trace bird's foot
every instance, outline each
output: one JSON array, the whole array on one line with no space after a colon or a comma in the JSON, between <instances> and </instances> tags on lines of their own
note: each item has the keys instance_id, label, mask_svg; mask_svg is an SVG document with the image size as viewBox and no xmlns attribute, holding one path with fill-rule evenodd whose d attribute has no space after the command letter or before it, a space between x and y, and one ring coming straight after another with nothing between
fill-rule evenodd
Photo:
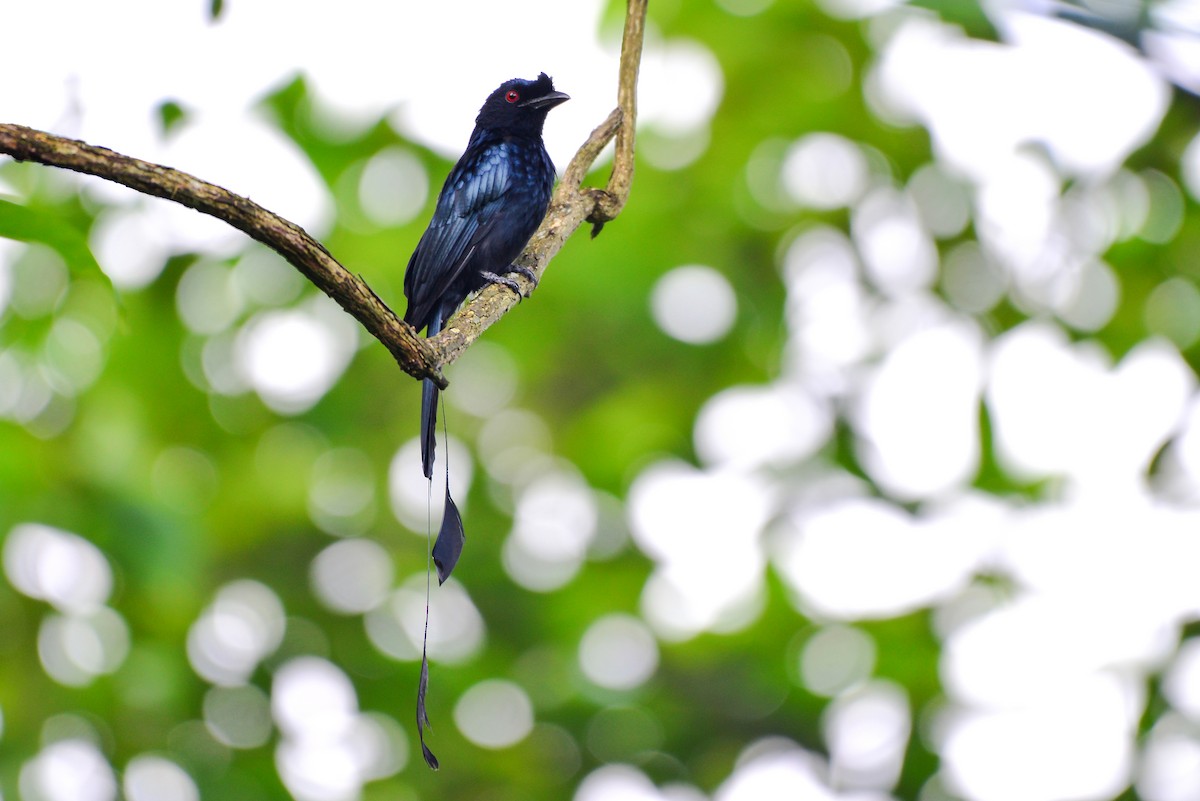
<instances>
[{"instance_id":1,"label":"bird's foot","mask_svg":"<svg viewBox=\"0 0 1200 801\"><path fill-rule=\"evenodd\" d=\"M517 295L519 299L523 299L524 295L518 283L513 279L488 271L482 271L480 275L490 284L497 284L505 287L509 289Z\"/></svg>"},{"instance_id":2,"label":"bird's foot","mask_svg":"<svg viewBox=\"0 0 1200 801\"><path fill-rule=\"evenodd\" d=\"M523 266L512 264L506 272L506 274L518 274L528 279L532 285L531 291L537 288L539 282L538 279L531 269Z\"/></svg>"},{"instance_id":3,"label":"bird's foot","mask_svg":"<svg viewBox=\"0 0 1200 801\"><path fill-rule=\"evenodd\" d=\"M537 286L538 280L532 271L525 267L510 265L503 275L487 271L481 273L483 277L488 283L501 285L511 290L521 299L528 297L533 288ZM514 273L520 275L528 279L533 285L529 292L523 292L517 281L506 276Z\"/></svg>"}]
</instances>

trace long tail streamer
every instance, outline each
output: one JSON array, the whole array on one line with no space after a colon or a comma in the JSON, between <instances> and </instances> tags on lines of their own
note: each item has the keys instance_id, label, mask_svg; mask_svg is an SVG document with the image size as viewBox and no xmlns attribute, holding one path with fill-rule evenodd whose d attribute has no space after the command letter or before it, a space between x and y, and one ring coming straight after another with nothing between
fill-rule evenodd
<instances>
[{"instance_id":1,"label":"long tail streamer","mask_svg":"<svg viewBox=\"0 0 1200 801\"><path fill-rule=\"evenodd\" d=\"M465 540L465 534L460 513L450 494L448 432L443 411L443 429L446 440L445 472L446 480L444 513L438 537L430 550L427 560L425 620L422 651L422 659L416 711L418 733L424 759L431 769L439 770L439 762L424 740L425 729L432 730L427 711L426 701L429 679L429 669L427 651L429 620L429 605L431 586L429 563L430 558L437 571L440 586L449 576L458 562ZM432 525L427 524L427 547ZM432 481L430 477L430 497L432 492Z\"/></svg>"}]
</instances>

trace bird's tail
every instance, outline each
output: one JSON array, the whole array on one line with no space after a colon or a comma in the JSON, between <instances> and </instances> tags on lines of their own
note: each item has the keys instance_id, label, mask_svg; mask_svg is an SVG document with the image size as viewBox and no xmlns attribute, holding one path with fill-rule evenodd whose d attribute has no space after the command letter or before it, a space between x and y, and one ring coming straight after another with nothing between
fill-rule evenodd
<instances>
[{"instance_id":1,"label":"bird's tail","mask_svg":"<svg viewBox=\"0 0 1200 801\"><path fill-rule=\"evenodd\" d=\"M424 476L431 480L435 455L437 412L439 390L432 380L424 378L422 390L421 425L421 454ZM426 336L431 337L437 334L441 329L443 321L443 310L439 307L434 312L429 322Z\"/></svg>"}]
</instances>

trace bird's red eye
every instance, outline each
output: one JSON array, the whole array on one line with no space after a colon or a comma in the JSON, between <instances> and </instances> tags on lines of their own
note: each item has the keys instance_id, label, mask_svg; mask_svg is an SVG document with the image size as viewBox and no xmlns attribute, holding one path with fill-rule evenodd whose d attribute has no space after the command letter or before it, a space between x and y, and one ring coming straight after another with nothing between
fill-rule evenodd
<instances>
[{"instance_id":1,"label":"bird's red eye","mask_svg":"<svg viewBox=\"0 0 1200 801\"><path fill-rule=\"evenodd\" d=\"M506 93L505 98L508 103L514 103L518 101L520 96L518 92L514 90L511 90Z\"/></svg>"}]
</instances>

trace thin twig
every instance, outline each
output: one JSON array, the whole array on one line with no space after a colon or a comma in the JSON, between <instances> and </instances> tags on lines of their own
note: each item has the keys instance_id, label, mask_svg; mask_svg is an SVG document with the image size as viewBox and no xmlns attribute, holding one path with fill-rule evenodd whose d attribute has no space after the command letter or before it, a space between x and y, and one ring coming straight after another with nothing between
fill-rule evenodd
<instances>
[{"instance_id":1,"label":"thin twig","mask_svg":"<svg viewBox=\"0 0 1200 801\"><path fill-rule=\"evenodd\" d=\"M150 195L170 200L222 220L275 251L361 323L387 349L406 373L418 378L431 378L444 389L447 384L439 369L454 360L491 325L517 304L516 296L508 290L490 286L467 303L440 334L426 341L401 320L362 279L349 271L302 228L242 196L175 169L122 155L113 151L19 125L0 123L0 154L100 177ZM616 216L624 205L632 181L636 86L640 61L647 0L628 0L619 74L618 107L590 135L569 164L542 223L517 263L530 269L540 279L548 263L581 224L589 220L599 227ZM580 188L587 171L614 134L617 141L612 175L605 190Z\"/></svg>"},{"instance_id":2,"label":"thin twig","mask_svg":"<svg viewBox=\"0 0 1200 801\"><path fill-rule=\"evenodd\" d=\"M622 55L619 68L618 103L628 122L617 131L616 142L615 165L606 189L607 198L598 207L591 220L600 224L614 219L622 209L629 195L634 171L634 123L636 119L636 90L643 46L646 5L647 0L630 0L622 42Z\"/></svg>"}]
</instances>

